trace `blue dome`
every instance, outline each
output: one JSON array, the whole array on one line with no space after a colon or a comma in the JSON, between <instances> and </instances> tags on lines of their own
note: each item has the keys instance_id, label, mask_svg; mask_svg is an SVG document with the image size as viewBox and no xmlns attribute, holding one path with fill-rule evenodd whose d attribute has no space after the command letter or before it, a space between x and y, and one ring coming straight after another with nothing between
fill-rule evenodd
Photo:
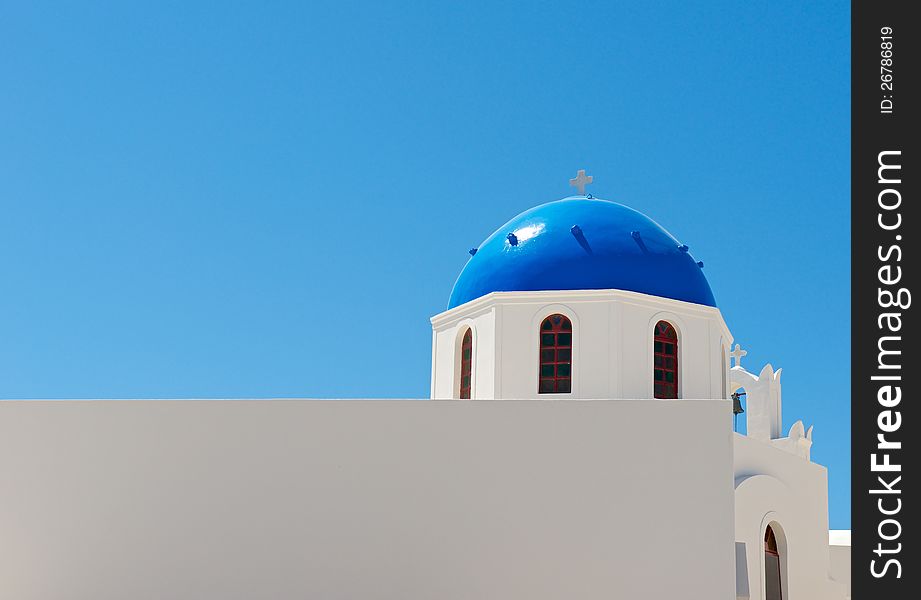
<instances>
[{"instance_id":1,"label":"blue dome","mask_svg":"<svg viewBox=\"0 0 921 600\"><path fill-rule=\"evenodd\" d=\"M620 289L716 307L712 292L702 270L680 242L658 224L641 213L618 203L579 196L547 203L523 212L498 229L483 242L461 272L453 288L448 305L450 309L495 291Z\"/></svg>"}]
</instances>

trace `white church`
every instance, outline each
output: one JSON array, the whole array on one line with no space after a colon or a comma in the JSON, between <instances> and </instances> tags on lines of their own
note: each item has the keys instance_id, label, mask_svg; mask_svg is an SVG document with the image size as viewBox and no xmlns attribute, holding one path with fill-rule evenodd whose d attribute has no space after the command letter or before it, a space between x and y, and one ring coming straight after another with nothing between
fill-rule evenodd
<instances>
[{"instance_id":1,"label":"white church","mask_svg":"<svg viewBox=\"0 0 921 600\"><path fill-rule=\"evenodd\" d=\"M423 600L560 599L842 600L850 597L850 532L828 530L827 471L810 460L812 429L799 421L783 428L780 368L748 369L711 292L702 267L684 243L639 211L585 194L591 179L582 170L572 182L579 195L537 206L509 220L477 247L457 279L445 311L433 317L431 400L249 400L5 401L0 409L0 599L279 598ZM735 433L734 420L745 419L746 435Z\"/></svg>"}]
</instances>

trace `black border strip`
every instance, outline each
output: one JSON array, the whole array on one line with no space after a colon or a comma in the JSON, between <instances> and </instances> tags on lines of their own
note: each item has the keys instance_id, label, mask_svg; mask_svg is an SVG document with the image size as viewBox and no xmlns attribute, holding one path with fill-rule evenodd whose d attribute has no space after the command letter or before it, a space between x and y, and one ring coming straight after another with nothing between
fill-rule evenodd
<instances>
[{"instance_id":1,"label":"black border strip","mask_svg":"<svg viewBox=\"0 0 921 600\"><path fill-rule=\"evenodd\" d=\"M851 350L852 404L852 598L857 599L893 599L918 597L921 566L909 557L916 555L918 496L907 491L921 483L907 458L919 452L918 403L918 342L911 301L911 292L917 291L918 210L912 210L919 199L917 195L918 154L913 149L917 133L915 113L920 110L915 80L921 73L916 50L921 24L909 18L910 2L852 1L851 41L852 131L851 174L852 193ZM880 448L880 434L887 444Z\"/></svg>"}]
</instances>

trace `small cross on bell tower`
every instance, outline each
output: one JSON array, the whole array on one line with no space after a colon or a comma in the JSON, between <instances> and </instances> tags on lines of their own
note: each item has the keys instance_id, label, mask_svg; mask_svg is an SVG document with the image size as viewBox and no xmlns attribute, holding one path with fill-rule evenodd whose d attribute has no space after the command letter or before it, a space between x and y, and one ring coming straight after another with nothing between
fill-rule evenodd
<instances>
[{"instance_id":1,"label":"small cross on bell tower","mask_svg":"<svg viewBox=\"0 0 921 600\"><path fill-rule=\"evenodd\" d=\"M593 182L593 176L586 176L585 170L579 169L575 178L569 180L569 185L577 188L579 195L585 195L585 186Z\"/></svg>"},{"instance_id":2,"label":"small cross on bell tower","mask_svg":"<svg viewBox=\"0 0 921 600\"><path fill-rule=\"evenodd\" d=\"M747 355L747 351L741 349L740 345L736 344L733 351L729 354L735 361L735 367L741 367L741 358Z\"/></svg>"}]
</instances>

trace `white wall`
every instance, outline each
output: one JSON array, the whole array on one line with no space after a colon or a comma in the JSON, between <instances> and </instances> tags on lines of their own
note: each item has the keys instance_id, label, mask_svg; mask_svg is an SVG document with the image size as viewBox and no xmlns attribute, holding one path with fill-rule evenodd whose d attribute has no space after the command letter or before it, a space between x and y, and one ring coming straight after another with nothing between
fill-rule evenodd
<instances>
[{"instance_id":1,"label":"white wall","mask_svg":"<svg viewBox=\"0 0 921 600\"><path fill-rule=\"evenodd\" d=\"M0 598L41 599L210 598L434 599L691 598L728 600L734 596L734 562L731 415L726 401L53 401L0 402Z\"/></svg>"},{"instance_id":2,"label":"white wall","mask_svg":"<svg viewBox=\"0 0 921 600\"><path fill-rule=\"evenodd\" d=\"M778 544L783 563L785 600L843 600L846 592L844 586L831 580L828 534L827 470L821 466L772 446L767 442L734 433L735 509L735 534L738 541L745 544L751 600L762 600L764 592L763 541L766 528L770 524L778 535Z\"/></svg>"},{"instance_id":3,"label":"white wall","mask_svg":"<svg viewBox=\"0 0 921 600\"><path fill-rule=\"evenodd\" d=\"M830 574L832 579L842 584L846 587L846 595L849 600L851 596L851 530L831 530L829 534Z\"/></svg>"},{"instance_id":4,"label":"white wall","mask_svg":"<svg viewBox=\"0 0 921 600\"><path fill-rule=\"evenodd\" d=\"M546 397L601 399L608 398L653 398L653 329L658 320L667 320L675 326L679 335L679 391L682 398L724 398L728 365L720 355L732 343L732 337L717 308L618 290L583 290L573 291L495 292L433 317L433 355L432 398L457 398L458 346L456 340L466 327L474 328L474 360L475 399L511 399L537 397L539 358L539 326L544 318L555 313L565 314L573 323L573 385L571 394L540 395Z\"/></svg>"}]
</instances>

